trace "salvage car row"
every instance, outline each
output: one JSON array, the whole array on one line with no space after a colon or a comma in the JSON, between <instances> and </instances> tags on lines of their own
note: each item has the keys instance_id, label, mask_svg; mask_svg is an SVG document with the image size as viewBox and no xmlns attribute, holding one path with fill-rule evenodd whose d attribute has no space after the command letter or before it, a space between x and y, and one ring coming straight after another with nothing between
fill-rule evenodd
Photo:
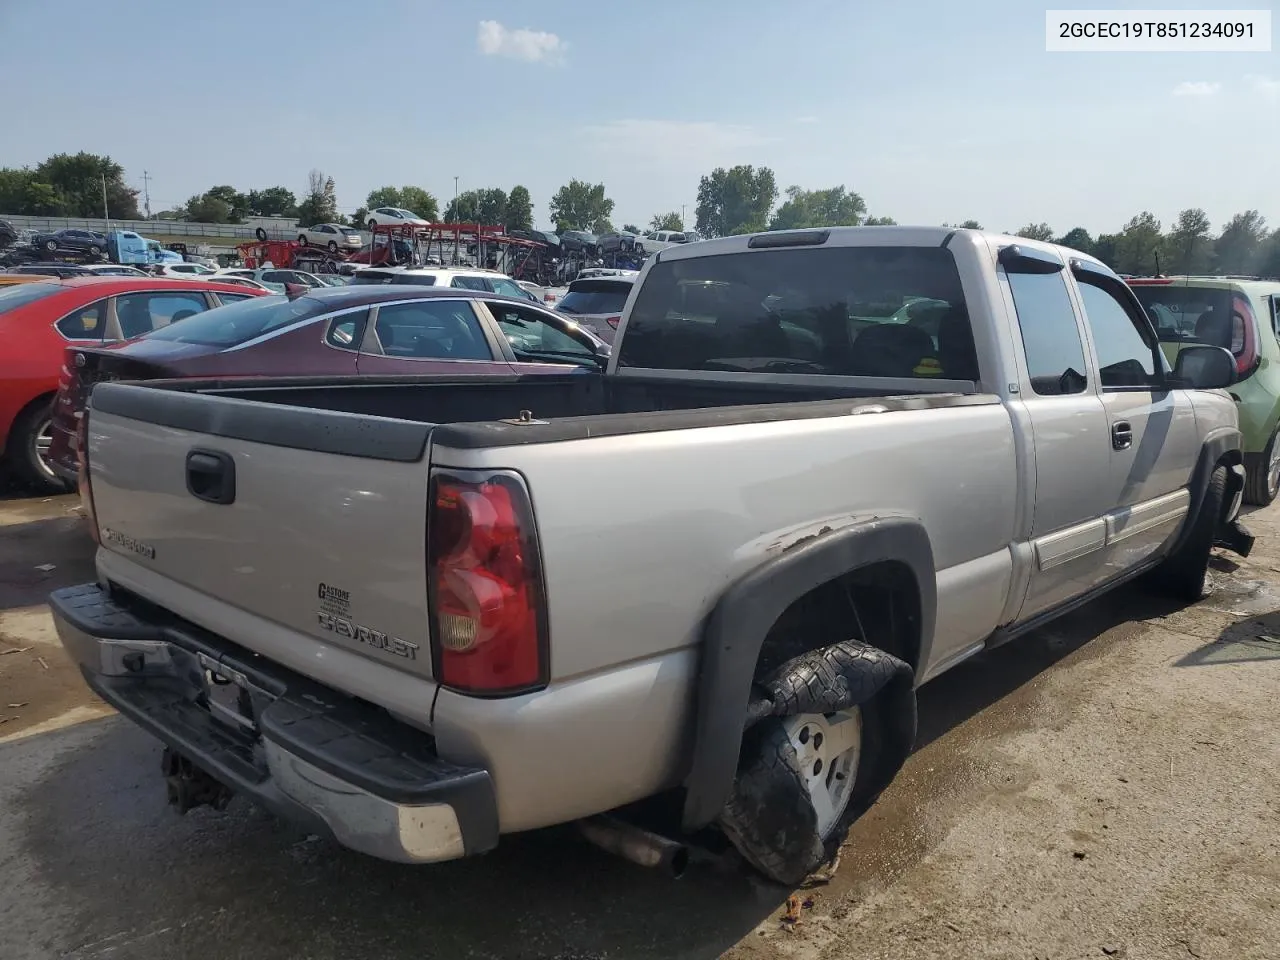
<instances>
[{"instance_id":1,"label":"salvage car row","mask_svg":"<svg viewBox=\"0 0 1280 960\"><path fill-rule=\"evenodd\" d=\"M1225 298L1166 293L1149 305L1099 260L1054 245L971 230L883 227L780 232L668 246L637 275L580 278L554 310L500 290L483 270L465 284L448 271L362 271L349 287L267 296L180 284L206 306L188 317L165 301L151 331L122 344L67 343L50 437L56 475L76 478L98 548L96 581L50 597L60 638L96 693L165 744L165 773L181 810L240 794L371 856L420 864L486 852L505 834L570 821L605 849L679 873L694 839L716 831L765 877L793 885L834 851L847 827L894 777L914 744L917 685L1139 575L1187 602L1201 598L1214 544L1248 555L1253 539L1237 517L1242 499L1273 496L1276 409L1256 417L1273 436L1254 452L1241 432L1246 395L1267 393L1280 352L1274 325L1280 286L1225 287ZM123 288L68 330L124 336L142 319ZM32 322L53 327L90 304ZM582 479L619 496L583 497Z\"/></svg>"}]
</instances>

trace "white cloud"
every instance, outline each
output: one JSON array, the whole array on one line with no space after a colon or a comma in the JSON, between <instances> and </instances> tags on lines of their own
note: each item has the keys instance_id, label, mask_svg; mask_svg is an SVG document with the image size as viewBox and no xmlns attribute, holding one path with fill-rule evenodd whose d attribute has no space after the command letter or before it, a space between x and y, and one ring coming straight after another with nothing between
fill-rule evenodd
<instances>
[{"instance_id":1,"label":"white cloud","mask_svg":"<svg viewBox=\"0 0 1280 960\"><path fill-rule=\"evenodd\" d=\"M1255 75L1251 75L1245 78L1251 83L1254 92L1273 99L1280 99L1280 80L1266 76Z\"/></svg>"},{"instance_id":2,"label":"white cloud","mask_svg":"<svg viewBox=\"0 0 1280 960\"><path fill-rule=\"evenodd\" d=\"M1184 81L1176 86L1171 93L1175 96L1182 97L1207 98L1215 95L1221 90L1221 84L1217 82L1195 81Z\"/></svg>"},{"instance_id":3,"label":"white cloud","mask_svg":"<svg viewBox=\"0 0 1280 960\"><path fill-rule=\"evenodd\" d=\"M557 35L553 33L522 28L513 30L494 20L484 20L479 22L477 37L478 50L484 55L505 57L524 61L554 64L563 63L568 44Z\"/></svg>"}]
</instances>

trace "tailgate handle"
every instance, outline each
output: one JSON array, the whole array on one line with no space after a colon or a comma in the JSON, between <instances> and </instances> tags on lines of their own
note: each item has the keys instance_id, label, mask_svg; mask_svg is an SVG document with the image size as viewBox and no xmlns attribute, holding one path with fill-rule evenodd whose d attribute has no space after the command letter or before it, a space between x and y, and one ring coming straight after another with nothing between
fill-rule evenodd
<instances>
[{"instance_id":1,"label":"tailgate handle","mask_svg":"<svg viewBox=\"0 0 1280 960\"><path fill-rule=\"evenodd\" d=\"M186 483L189 493L198 499L215 504L229 504L235 501L236 487L235 462L229 454L221 451L196 448L189 451L186 460Z\"/></svg>"}]
</instances>

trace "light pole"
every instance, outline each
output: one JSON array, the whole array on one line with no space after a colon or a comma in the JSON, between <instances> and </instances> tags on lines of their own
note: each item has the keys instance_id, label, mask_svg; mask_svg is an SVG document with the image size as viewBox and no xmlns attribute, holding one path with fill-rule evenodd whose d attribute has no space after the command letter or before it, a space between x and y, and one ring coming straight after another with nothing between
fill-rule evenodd
<instances>
[{"instance_id":1,"label":"light pole","mask_svg":"<svg viewBox=\"0 0 1280 960\"><path fill-rule=\"evenodd\" d=\"M459 177L455 175L455 206L454 208L455 222L460 222L460 212L458 208L459 192Z\"/></svg>"}]
</instances>

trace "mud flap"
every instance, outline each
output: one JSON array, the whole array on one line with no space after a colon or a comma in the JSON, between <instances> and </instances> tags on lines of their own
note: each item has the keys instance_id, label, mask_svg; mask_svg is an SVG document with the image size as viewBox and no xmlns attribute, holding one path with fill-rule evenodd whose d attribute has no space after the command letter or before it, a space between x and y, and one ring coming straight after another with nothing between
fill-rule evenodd
<instances>
[{"instance_id":1,"label":"mud flap","mask_svg":"<svg viewBox=\"0 0 1280 960\"><path fill-rule=\"evenodd\" d=\"M854 640L793 657L756 685L755 695L749 706L738 773L731 796L720 817L720 826L751 865L774 881L789 885L798 883L837 849L847 821L871 803L900 770L914 743L917 719L913 669L905 661ZM817 819L792 745L777 718L809 713L825 714L864 705L879 696L878 709L864 713L863 761L857 773L857 793L844 819L828 837L818 836Z\"/></svg>"}]
</instances>

